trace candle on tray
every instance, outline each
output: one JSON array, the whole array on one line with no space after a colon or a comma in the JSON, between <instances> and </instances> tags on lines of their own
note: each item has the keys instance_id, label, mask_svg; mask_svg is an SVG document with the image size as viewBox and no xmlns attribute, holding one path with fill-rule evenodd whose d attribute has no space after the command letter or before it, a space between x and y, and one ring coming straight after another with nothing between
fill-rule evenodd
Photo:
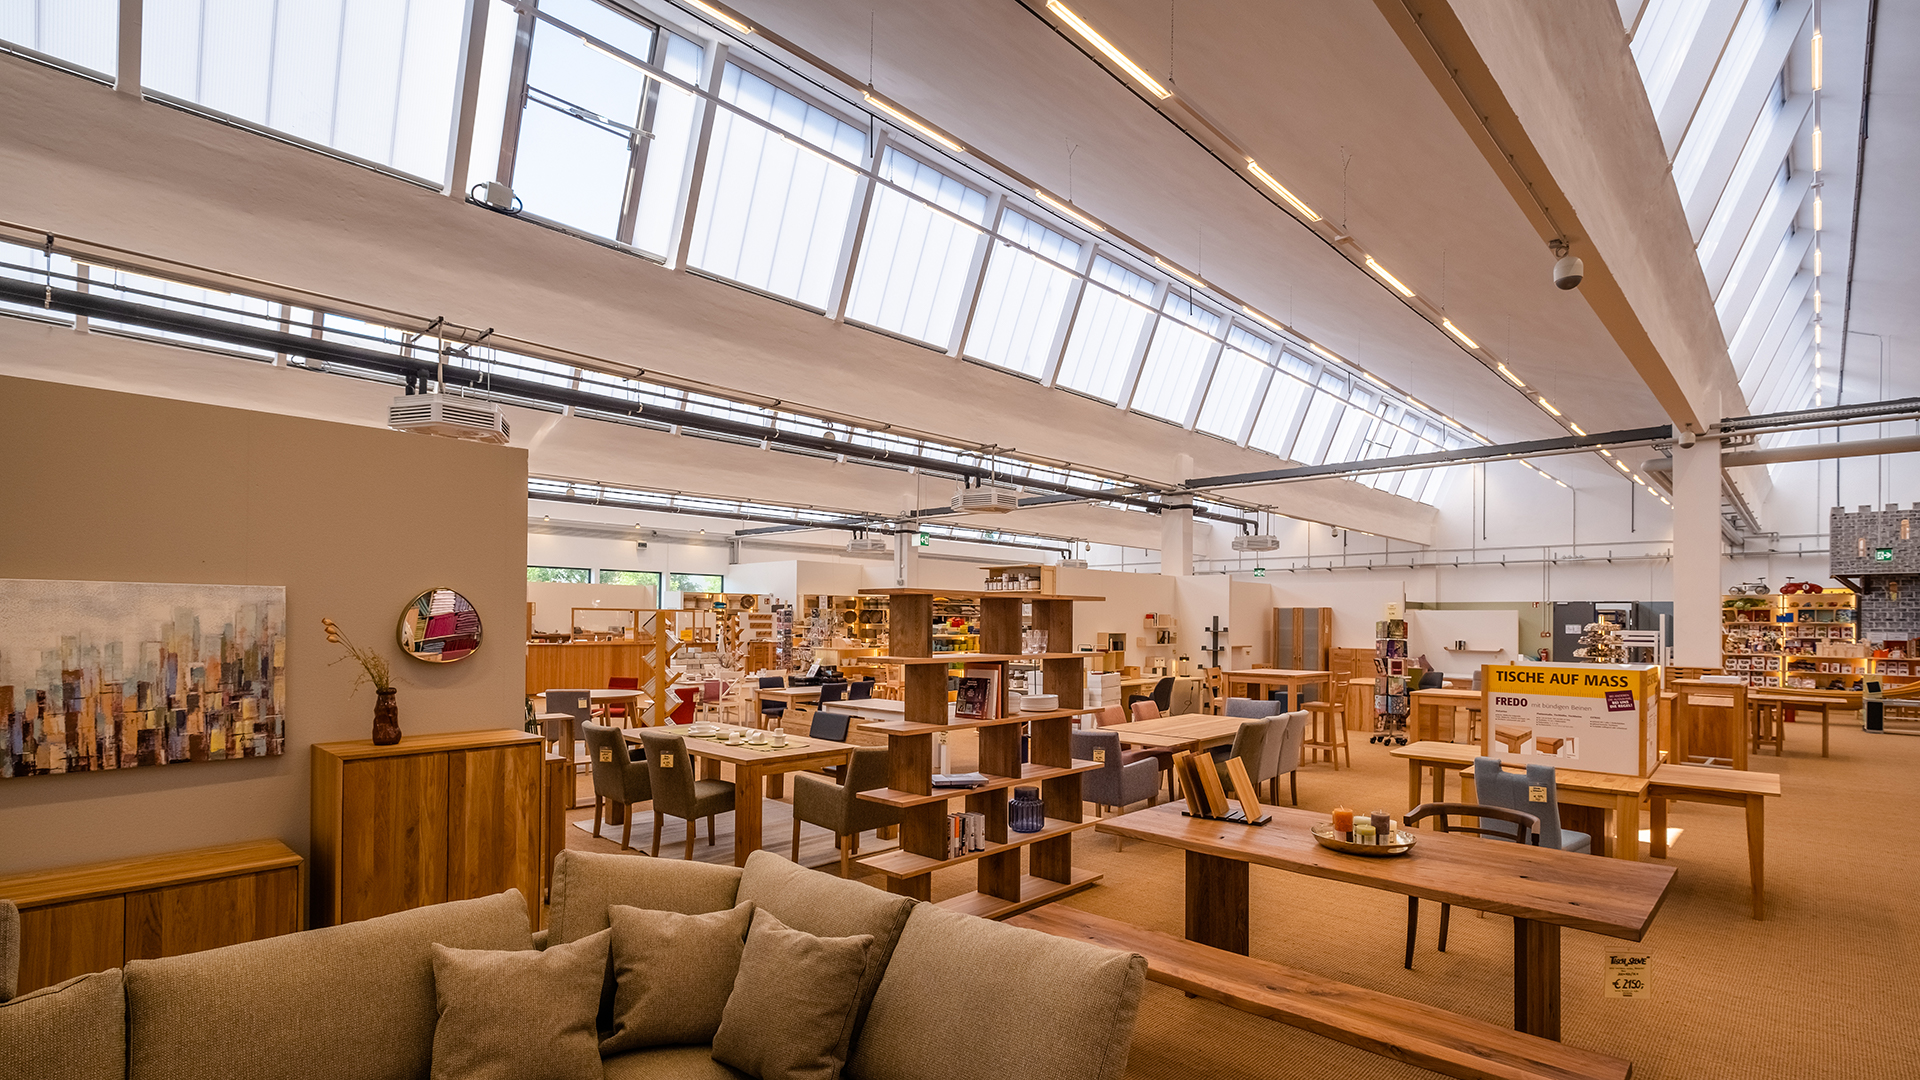
<instances>
[{"instance_id":1,"label":"candle on tray","mask_svg":"<svg viewBox=\"0 0 1920 1080\"><path fill-rule=\"evenodd\" d=\"M1391 816L1385 811L1375 811L1369 814L1370 822L1376 833L1384 842L1392 833Z\"/></svg>"},{"instance_id":2,"label":"candle on tray","mask_svg":"<svg viewBox=\"0 0 1920 1080\"><path fill-rule=\"evenodd\" d=\"M1375 844L1376 830L1370 822L1358 822L1353 825L1353 841L1360 844Z\"/></svg>"},{"instance_id":3,"label":"candle on tray","mask_svg":"<svg viewBox=\"0 0 1920 1080\"><path fill-rule=\"evenodd\" d=\"M1354 830L1354 811L1345 807L1335 807L1332 812L1332 819L1333 831L1345 839Z\"/></svg>"}]
</instances>

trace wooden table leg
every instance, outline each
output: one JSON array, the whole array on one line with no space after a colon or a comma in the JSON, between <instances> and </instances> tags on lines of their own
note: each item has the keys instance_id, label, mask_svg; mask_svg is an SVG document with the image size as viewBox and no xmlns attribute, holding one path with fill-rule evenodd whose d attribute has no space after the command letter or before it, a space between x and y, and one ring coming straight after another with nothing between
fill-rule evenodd
<instances>
[{"instance_id":1,"label":"wooden table leg","mask_svg":"<svg viewBox=\"0 0 1920 1080\"><path fill-rule=\"evenodd\" d=\"M1665 859L1667 855L1667 800L1662 796L1649 792L1650 852L1653 858Z\"/></svg>"},{"instance_id":2,"label":"wooden table leg","mask_svg":"<svg viewBox=\"0 0 1920 1080\"><path fill-rule=\"evenodd\" d=\"M1186 884L1185 937L1190 940L1243 955L1249 953L1249 863L1188 850L1186 854L1185 880Z\"/></svg>"},{"instance_id":3,"label":"wooden table leg","mask_svg":"<svg viewBox=\"0 0 1920 1080\"><path fill-rule=\"evenodd\" d=\"M1611 854L1617 858L1637 862L1640 857L1638 834L1639 814L1639 798L1637 794L1622 794L1617 797L1611 816L1613 821Z\"/></svg>"},{"instance_id":4,"label":"wooden table leg","mask_svg":"<svg viewBox=\"0 0 1920 1080\"><path fill-rule=\"evenodd\" d=\"M764 785L766 798L780 800L784 795L785 788L783 772L772 772L766 776Z\"/></svg>"},{"instance_id":5,"label":"wooden table leg","mask_svg":"<svg viewBox=\"0 0 1920 1080\"><path fill-rule=\"evenodd\" d=\"M1824 704L1820 706L1822 730L1822 747L1821 756L1824 758L1828 757L1829 747L1829 725L1831 706Z\"/></svg>"},{"instance_id":6,"label":"wooden table leg","mask_svg":"<svg viewBox=\"0 0 1920 1080\"><path fill-rule=\"evenodd\" d=\"M1423 773L1424 765L1419 759L1408 758L1409 778L1409 798L1408 807L1409 811L1422 804Z\"/></svg>"},{"instance_id":7,"label":"wooden table leg","mask_svg":"<svg viewBox=\"0 0 1920 1080\"><path fill-rule=\"evenodd\" d=\"M576 750L576 739L575 726L578 719L571 714L566 714L567 719L560 724L561 731L558 741L560 754L567 762L566 772L569 782L564 792L565 808L570 810L578 807L577 779L575 754Z\"/></svg>"},{"instance_id":8,"label":"wooden table leg","mask_svg":"<svg viewBox=\"0 0 1920 1080\"><path fill-rule=\"evenodd\" d=\"M1533 920L1515 918L1514 923L1514 1030L1557 1041L1560 1036L1560 929L1559 925Z\"/></svg>"},{"instance_id":9,"label":"wooden table leg","mask_svg":"<svg viewBox=\"0 0 1920 1080\"><path fill-rule=\"evenodd\" d=\"M1746 807L1753 919L1764 920L1764 795L1749 794Z\"/></svg>"},{"instance_id":10,"label":"wooden table leg","mask_svg":"<svg viewBox=\"0 0 1920 1080\"><path fill-rule=\"evenodd\" d=\"M760 797L761 771L755 766L735 765L735 846L734 861L736 866L744 866L751 852L761 847L763 840L762 801ZM689 821L689 829L695 824Z\"/></svg>"}]
</instances>

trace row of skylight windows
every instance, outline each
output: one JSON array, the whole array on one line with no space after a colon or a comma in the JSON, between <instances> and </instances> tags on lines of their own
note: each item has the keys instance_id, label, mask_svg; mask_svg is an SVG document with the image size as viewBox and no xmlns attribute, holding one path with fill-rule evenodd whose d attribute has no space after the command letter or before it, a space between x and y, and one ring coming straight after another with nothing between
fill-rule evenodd
<instances>
[{"instance_id":1,"label":"row of skylight windows","mask_svg":"<svg viewBox=\"0 0 1920 1080\"><path fill-rule=\"evenodd\" d=\"M750 67L739 51L720 70L709 139L698 145L706 47L595 0L490 0L472 157L475 175L508 182L529 216L673 262L683 246L688 268L995 368L1282 458L1310 464L1471 446L1464 433L1379 391L1331 360L1305 358L1176 280L1128 268L1135 257L1047 225L1013 203L1026 194L984 190L911 151L913 144L845 108L807 99ZM144 23L149 85L164 94L424 179L444 174L463 5L459 0L286 0L232 20L215 0L147 0ZM499 356L520 377L648 400L636 381ZM1364 481L1415 499L1438 494L1424 471ZM51 29L0 22L0 36L58 54ZM744 407L672 391L683 408L731 414ZM704 161L697 193L687 191L695 161ZM110 9L95 29L112 33Z\"/></svg>"}]
</instances>

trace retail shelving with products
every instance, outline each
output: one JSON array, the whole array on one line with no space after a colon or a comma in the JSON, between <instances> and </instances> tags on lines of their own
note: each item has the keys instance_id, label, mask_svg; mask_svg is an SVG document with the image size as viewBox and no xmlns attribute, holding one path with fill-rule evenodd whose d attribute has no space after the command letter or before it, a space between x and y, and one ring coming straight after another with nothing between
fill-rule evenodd
<instances>
[{"instance_id":1,"label":"retail shelving with products","mask_svg":"<svg viewBox=\"0 0 1920 1080\"><path fill-rule=\"evenodd\" d=\"M1380 724L1386 729L1404 723L1409 710L1409 688L1406 670L1408 653L1407 621L1398 619L1376 621L1375 672L1378 682L1375 697L1375 710Z\"/></svg>"},{"instance_id":2,"label":"retail shelving with products","mask_svg":"<svg viewBox=\"0 0 1920 1080\"><path fill-rule=\"evenodd\" d=\"M938 592L922 589L883 589L870 592L888 598L891 622L889 655L874 662L897 665L904 687L902 719L860 724L860 730L887 736L889 752L888 787L860 793L860 798L900 809L900 848L861 859L862 866L886 876L891 892L930 900L932 871L972 861L977 864L977 890L942 902L942 906L993 919L1015 914L1093 883L1100 875L1072 866L1072 834L1095 824L1084 819L1080 775L1100 766L1072 758L1070 733L1084 703L1084 666L1095 654L1063 652L1022 655L1023 630L1043 631L1049 643L1073 642L1073 600L1100 598L1013 592ZM966 655L969 667L998 664L1003 688L1009 664L1038 664L1048 692L1058 696L1060 708L1048 712L1000 714L984 719L955 722L948 714L948 650L937 648L935 610L969 605L977 622L977 646ZM980 772L988 778L983 787L949 792L932 787L936 741L960 726L978 731ZM948 801L964 797L966 811L985 816L985 849L955 855L948 852ZM1038 833L1011 832L1007 790L1017 784L1038 784L1044 803L1045 823ZM1023 729L1029 732L1023 761Z\"/></svg>"},{"instance_id":3,"label":"retail shelving with products","mask_svg":"<svg viewBox=\"0 0 1920 1080\"><path fill-rule=\"evenodd\" d=\"M1781 642L1783 686L1802 689L1859 690L1869 666L1869 648L1858 640L1857 597L1851 592L1828 591L1816 594L1803 593L1781 596L1778 623L1781 629Z\"/></svg>"},{"instance_id":4,"label":"retail shelving with products","mask_svg":"<svg viewBox=\"0 0 1920 1080\"><path fill-rule=\"evenodd\" d=\"M1783 661L1781 656L1782 630L1779 623L1781 595L1724 595L1722 605L1723 669L1727 674L1742 677L1750 686L1779 688Z\"/></svg>"}]
</instances>

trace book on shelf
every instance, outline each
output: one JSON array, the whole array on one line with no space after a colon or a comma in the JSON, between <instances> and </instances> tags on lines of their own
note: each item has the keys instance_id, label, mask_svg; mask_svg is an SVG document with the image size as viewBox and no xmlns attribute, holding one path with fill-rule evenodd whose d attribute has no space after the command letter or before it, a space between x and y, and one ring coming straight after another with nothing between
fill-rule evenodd
<instances>
[{"instance_id":1,"label":"book on shelf","mask_svg":"<svg viewBox=\"0 0 1920 1080\"><path fill-rule=\"evenodd\" d=\"M1002 669L999 664L983 663L971 663L966 665L959 681L955 712L956 719L977 720L999 719L1002 714Z\"/></svg>"},{"instance_id":2,"label":"book on shelf","mask_svg":"<svg viewBox=\"0 0 1920 1080\"><path fill-rule=\"evenodd\" d=\"M933 774L930 785L935 788L969 788L981 786L989 782L989 778L983 772L972 772L952 774Z\"/></svg>"},{"instance_id":3,"label":"book on shelf","mask_svg":"<svg viewBox=\"0 0 1920 1080\"><path fill-rule=\"evenodd\" d=\"M947 858L955 858L973 852L985 851L985 814L976 812L951 813L947 816L948 830Z\"/></svg>"}]
</instances>

